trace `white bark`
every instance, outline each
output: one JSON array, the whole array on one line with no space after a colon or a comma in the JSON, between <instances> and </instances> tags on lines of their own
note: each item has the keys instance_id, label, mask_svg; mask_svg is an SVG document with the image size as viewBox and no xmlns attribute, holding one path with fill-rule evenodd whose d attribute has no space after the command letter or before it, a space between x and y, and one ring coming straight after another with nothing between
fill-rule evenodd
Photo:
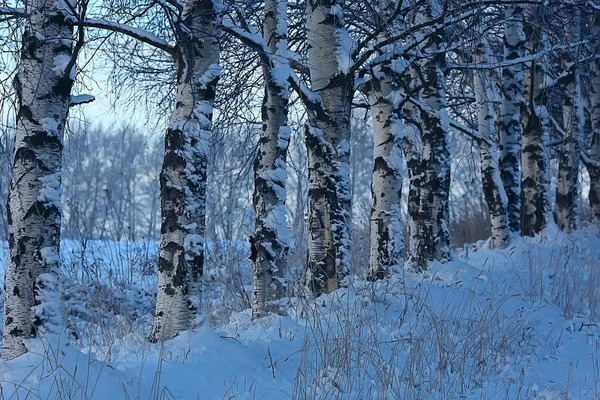
<instances>
[{"instance_id":1,"label":"white bark","mask_svg":"<svg viewBox=\"0 0 600 400\"><path fill-rule=\"evenodd\" d=\"M426 109L421 109L420 124L422 151L421 156L421 184L418 216L419 220L418 239L416 259L418 269L426 269L428 261L434 260L445 261L451 258L449 227L449 203L450 165L448 137L449 133L449 121L447 112L446 85L443 71L445 67L444 38L443 29L432 32L427 31L417 33L417 40L421 34L429 36L419 48L419 60L416 65L422 78L421 100ZM442 12L441 4L436 0L429 0L417 11L415 25L440 17Z\"/></svg>"},{"instance_id":2,"label":"white bark","mask_svg":"<svg viewBox=\"0 0 600 400\"><path fill-rule=\"evenodd\" d=\"M489 209L491 224L491 247L501 249L508 245L509 235L507 212L508 201L499 171L499 153L496 143L498 136L495 126L493 101L498 97L493 93L493 83L488 70L475 70L473 77L473 81L477 107L478 125L478 132L484 140L480 142L480 150L482 181L484 196ZM486 39L482 38L475 50L475 64L487 64L491 60L489 55L490 49Z\"/></svg>"},{"instance_id":3,"label":"white bark","mask_svg":"<svg viewBox=\"0 0 600 400\"><path fill-rule=\"evenodd\" d=\"M350 147L349 142L352 83L351 77L345 76L344 72L349 68L352 42L344 26L343 5L342 0L308 0L306 4L307 10L307 40L309 44L309 64L311 87L313 91L322 98L324 110L308 109L308 123L306 131L306 139L309 162L309 250L307 276L307 287L313 295L332 292L340 286L348 273L351 261L350 252L350 211L351 201L349 163Z\"/></svg>"},{"instance_id":4,"label":"white bark","mask_svg":"<svg viewBox=\"0 0 600 400\"><path fill-rule=\"evenodd\" d=\"M559 163L554 210L555 221L560 229L570 233L579 227L579 214L578 210L579 194L579 170L581 155L581 143L584 127L584 104L581 85L581 74L580 67L577 62L579 46L563 51L561 61L562 73L558 81L563 93L563 128L565 135L559 155ZM565 16L569 21L566 26L566 39L568 43L576 43L580 37L580 10L574 7L567 7L568 12Z\"/></svg>"},{"instance_id":5,"label":"white bark","mask_svg":"<svg viewBox=\"0 0 600 400\"><path fill-rule=\"evenodd\" d=\"M545 144L548 136L548 112L545 106L541 104L541 98L544 73L540 61L531 61L525 64L525 81L524 91L525 105L521 111L522 147L521 216L521 231L523 236L533 236L540 232L547 224L549 180L548 176L549 168L549 162ZM527 8L525 31L528 43L526 55L534 54L540 50L541 45L539 38L541 34L540 22L536 17L544 6L531 6Z\"/></svg>"},{"instance_id":6,"label":"white bark","mask_svg":"<svg viewBox=\"0 0 600 400\"><path fill-rule=\"evenodd\" d=\"M9 223L9 258L5 279L3 358L11 359L27 352L23 340L34 336L39 326L50 321L54 323L59 316L57 308L43 302L53 295L47 292L53 288L60 261L60 246L62 138L67 118L75 69L73 59L73 28L66 5L62 1L52 2L33 0L26 3L27 22L23 34L23 45L17 73L14 83L18 106L14 159L7 211Z\"/></svg>"},{"instance_id":7,"label":"white bark","mask_svg":"<svg viewBox=\"0 0 600 400\"><path fill-rule=\"evenodd\" d=\"M420 112L417 106L409 102L405 104L402 110L402 114L404 122L404 129L403 152L405 157L409 179L409 189L407 201L408 215L408 244L407 261L416 262L420 243L420 191L423 177L422 170L421 156L423 148L421 137L421 119ZM419 79L419 75L415 67L409 67L409 74L405 77L404 86L405 93L412 93L420 84Z\"/></svg>"},{"instance_id":8,"label":"white bark","mask_svg":"<svg viewBox=\"0 0 600 400\"><path fill-rule=\"evenodd\" d=\"M502 80L499 86L502 97L499 125L500 143L500 162L501 175L507 197L507 212L510 231L521 233L521 203L520 199L521 193L521 170L520 166L521 152L521 136L520 115L521 109L524 105L523 89L524 85L524 71L521 62L502 68ZM507 7L505 14L507 19L504 32L504 61L509 62L523 57L525 53L525 35L523 29L523 5L515 5Z\"/></svg>"},{"instance_id":9,"label":"white bark","mask_svg":"<svg viewBox=\"0 0 600 400\"><path fill-rule=\"evenodd\" d=\"M591 65L590 72L591 89L589 95L589 99L591 107L591 123L592 129L591 134L587 143L587 158L584 159L590 178L589 204L592 212L593 219L598 225L600 222L600 60L594 60ZM593 33L600 34L600 20L596 19ZM597 42L595 49L597 55L600 50L600 43Z\"/></svg>"},{"instance_id":10,"label":"white bark","mask_svg":"<svg viewBox=\"0 0 600 400\"><path fill-rule=\"evenodd\" d=\"M165 137L165 154L160 178L162 223L161 228L161 241L158 264L159 270L159 282L155 321L150 339L154 341L169 339L192 326L200 305L204 255L204 247L206 187L206 172L211 134L212 108L220 69L218 62L220 49L217 34L218 13L219 5L216 0L190 0L185 4L182 19L189 31L179 38L174 52L178 83L175 109Z\"/></svg>"},{"instance_id":11,"label":"white bark","mask_svg":"<svg viewBox=\"0 0 600 400\"><path fill-rule=\"evenodd\" d=\"M289 62L287 43L287 0L266 0L264 7L264 40L273 55L272 59L263 61L263 74L265 81L265 93L262 109L263 129L260 137L257 157L254 164L255 182L253 201L256 214L255 233L253 241L254 282L253 317L258 318L269 312L280 312L279 300L287 295L287 281L286 277L287 259L290 238L286 218L286 160L291 130L287 123Z\"/></svg>"},{"instance_id":12,"label":"white bark","mask_svg":"<svg viewBox=\"0 0 600 400\"><path fill-rule=\"evenodd\" d=\"M397 60L383 63L374 68L374 73L371 79L371 92L369 96L373 121L374 147L374 165L372 183L372 199L369 280L383 279L389 272L402 266L402 252L404 245L401 218L401 201L403 170L403 156L402 152L403 128L399 116L399 84L400 77L397 71ZM388 19L395 8L396 2L381 1L379 10L382 19ZM385 53L393 50L393 46L382 46L379 53ZM387 35L383 34L379 37L381 41L387 40Z\"/></svg>"}]
</instances>

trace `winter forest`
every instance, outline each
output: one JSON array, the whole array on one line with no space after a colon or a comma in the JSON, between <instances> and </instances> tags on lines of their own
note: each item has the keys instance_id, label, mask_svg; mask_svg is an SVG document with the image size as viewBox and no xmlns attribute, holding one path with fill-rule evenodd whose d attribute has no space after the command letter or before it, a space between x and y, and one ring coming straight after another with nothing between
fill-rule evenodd
<instances>
[{"instance_id":1,"label":"winter forest","mask_svg":"<svg viewBox=\"0 0 600 400\"><path fill-rule=\"evenodd\" d=\"M0 0L0 272L3 277L1 322L0 399L600 399L600 0Z\"/></svg>"}]
</instances>

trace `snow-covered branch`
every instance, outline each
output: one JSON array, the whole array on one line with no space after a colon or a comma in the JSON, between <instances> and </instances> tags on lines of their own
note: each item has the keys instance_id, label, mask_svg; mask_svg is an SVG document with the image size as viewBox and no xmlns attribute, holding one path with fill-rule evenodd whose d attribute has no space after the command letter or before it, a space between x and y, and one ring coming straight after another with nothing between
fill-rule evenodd
<instances>
[{"instance_id":1,"label":"snow-covered branch","mask_svg":"<svg viewBox=\"0 0 600 400\"><path fill-rule=\"evenodd\" d=\"M86 27L95 28L121 33L171 54L172 54L175 48L165 40L142 29L116 22L99 19L87 19L83 22Z\"/></svg>"},{"instance_id":2,"label":"snow-covered branch","mask_svg":"<svg viewBox=\"0 0 600 400\"><path fill-rule=\"evenodd\" d=\"M583 40L573 43L561 45L555 45L533 54L506 61L494 63L486 63L476 64L478 63L469 64L447 63L447 67L453 69L458 69L481 70L502 68L537 60L554 52L566 50L573 48L576 48L581 45L593 42L592 38Z\"/></svg>"}]
</instances>

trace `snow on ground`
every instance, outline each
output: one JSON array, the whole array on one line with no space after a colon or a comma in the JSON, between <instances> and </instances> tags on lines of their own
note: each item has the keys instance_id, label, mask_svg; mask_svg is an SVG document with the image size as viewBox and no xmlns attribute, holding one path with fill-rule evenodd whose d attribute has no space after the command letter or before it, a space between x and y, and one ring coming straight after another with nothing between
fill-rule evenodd
<instances>
[{"instance_id":1,"label":"snow on ground","mask_svg":"<svg viewBox=\"0 0 600 400\"><path fill-rule=\"evenodd\" d=\"M156 282L151 269L157 246L90 242L83 252L80 244L63 244L65 275L62 307L70 326L62 333L29 342L30 353L10 362L0 361L0 398L21 399L375 399L600 399L600 232L589 228L568 236L549 228L537 239L516 239L510 248L500 251L488 249L484 243L469 245L457 253L455 262L433 265L425 276L405 272L375 284L356 279L349 288L315 300L289 299L287 316L272 316L251 322L250 310L243 310L244 285L250 284L244 251L228 248L223 254L241 253L238 258L221 256L208 270L209 281L222 276L218 290L208 284L205 297L212 296L206 318L193 330L163 344L150 344L144 340L150 328ZM240 281L226 283L234 263L243 264L244 274ZM223 315L219 302L239 311ZM228 319L215 330L209 324ZM1 261L7 263L5 249Z\"/></svg>"}]
</instances>

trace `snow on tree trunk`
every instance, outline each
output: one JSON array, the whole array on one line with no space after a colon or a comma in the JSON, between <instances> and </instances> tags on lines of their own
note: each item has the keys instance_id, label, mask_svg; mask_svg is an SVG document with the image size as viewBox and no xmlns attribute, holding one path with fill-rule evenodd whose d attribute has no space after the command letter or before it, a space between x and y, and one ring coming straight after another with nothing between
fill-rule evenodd
<instances>
[{"instance_id":1,"label":"snow on tree trunk","mask_svg":"<svg viewBox=\"0 0 600 400\"><path fill-rule=\"evenodd\" d=\"M581 143L584 127L584 108L581 84L581 71L577 62L579 46L564 51L561 58L562 75L557 80L563 94L563 128L565 135L559 154L559 162L554 212L555 221L560 229L570 233L579 227L579 221L578 203L579 199L579 171L581 156ZM580 40L580 14L578 9L574 7L567 7L568 12L565 16L569 21L566 26L566 42L575 43Z\"/></svg>"},{"instance_id":2,"label":"snow on tree trunk","mask_svg":"<svg viewBox=\"0 0 600 400\"><path fill-rule=\"evenodd\" d=\"M289 62L287 51L287 0L265 0L264 39L274 56L268 64L263 63L263 73L265 81L265 92L262 108L263 127L259 142L257 157L254 164L255 182L253 201L256 214L255 233L252 245L254 249L254 288L253 317L258 318L269 312L279 312L279 300L287 295L286 266L290 239L286 219L286 160L291 130L287 123Z\"/></svg>"},{"instance_id":3,"label":"snow on tree trunk","mask_svg":"<svg viewBox=\"0 0 600 400\"><path fill-rule=\"evenodd\" d=\"M444 71L445 67L444 38L443 28L432 32L418 32L417 39L421 35L429 35L423 45L419 47L419 56L423 58L416 62L421 78L421 97L424 107L421 111L421 181L419 211L419 242L417 246L417 268L425 269L428 261L433 260L445 261L451 258L449 227L449 193L450 179L449 134L449 121L446 107L447 103ZM419 24L442 16L442 8L438 0L430 0L418 10L415 23Z\"/></svg>"},{"instance_id":4,"label":"snow on tree trunk","mask_svg":"<svg viewBox=\"0 0 600 400\"><path fill-rule=\"evenodd\" d=\"M478 131L483 139L480 143L481 173L484 196L489 209L491 224L491 247L501 249L508 245L509 235L507 212L508 201L499 170L499 154L496 142L498 137L495 127L493 102L497 96L493 92L493 83L488 70L474 70L473 81L477 107ZM477 45L474 58L476 64L488 64L490 60L489 51L489 44L483 38Z\"/></svg>"},{"instance_id":5,"label":"snow on tree trunk","mask_svg":"<svg viewBox=\"0 0 600 400\"><path fill-rule=\"evenodd\" d=\"M548 155L545 147L548 125L548 112L542 102L543 69L538 61L531 61L526 64L525 74L524 97L525 101L521 110L522 141L521 146L522 160L521 201L521 230L523 236L534 236L544 228L547 222L549 181L548 177L549 167ZM539 26L540 22L534 17L544 8L533 6L528 9L525 28L526 39L528 43L526 55L530 55L540 50L539 38L541 34Z\"/></svg>"},{"instance_id":6,"label":"snow on tree trunk","mask_svg":"<svg viewBox=\"0 0 600 400\"><path fill-rule=\"evenodd\" d=\"M33 0L26 3L26 12L29 16L24 27L20 61L14 84L17 102L16 133L13 168L7 207L9 227L9 258L5 277L4 296L3 359L12 359L26 352L23 340L35 336L41 324L55 323L60 316L56 306L43 304L56 280L56 273L60 263L60 248L62 137L67 119L71 90L75 74L74 64L71 60L73 56L73 25L67 6L62 1L51 2Z\"/></svg>"},{"instance_id":7,"label":"snow on tree trunk","mask_svg":"<svg viewBox=\"0 0 600 400\"><path fill-rule=\"evenodd\" d=\"M588 143L587 157L584 159L590 178L590 183L589 202L593 218L596 223L600 223L600 60L594 60L591 66L590 73L591 89L589 97L591 108L591 124L592 128ZM596 33L600 32L600 21L596 20ZM597 44L596 51L600 50L600 44Z\"/></svg>"},{"instance_id":8,"label":"snow on tree trunk","mask_svg":"<svg viewBox=\"0 0 600 400\"><path fill-rule=\"evenodd\" d=\"M344 74L349 69L352 41L344 27L343 4L342 0L308 0L306 4L307 10L307 40L309 44L308 61L312 91L321 97L325 112L315 109L308 109L308 123L306 129L306 139L309 167L309 241L307 279L308 290L314 295L332 292L340 286L348 273L351 261L350 252L350 218L351 200L349 163L350 147L349 143L352 87L352 79Z\"/></svg>"},{"instance_id":9,"label":"snow on tree trunk","mask_svg":"<svg viewBox=\"0 0 600 400\"><path fill-rule=\"evenodd\" d=\"M520 63L502 68L502 80L499 86L502 97L499 125L500 143L500 156L499 160L502 180L508 200L507 209L510 231L520 233L521 229L521 170L520 166L521 150L521 137L520 114L521 109L524 105L523 91L524 79L523 65ZM523 57L525 52L525 35L523 29L523 5L515 5L507 7L505 15L507 19L504 32L504 61L511 61Z\"/></svg>"},{"instance_id":10,"label":"snow on tree trunk","mask_svg":"<svg viewBox=\"0 0 600 400\"><path fill-rule=\"evenodd\" d=\"M158 293L155 320L150 340L154 341L172 338L182 331L190 328L200 305L204 255L204 243L207 164L211 134L212 110L216 87L220 73L218 62L220 49L217 34L218 13L219 5L216 0L189 0L183 10L182 23L188 28L178 40L174 55L177 72L176 105L165 138L165 153L160 177L161 195L161 239L158 264L159 274Z\"/></svg>"},{"instance_id":11,"label":"snow on tree trunk","mask_svg":"<svg viewBox=\"0 0 600 400\"><path fill-rule=\"evenodd\" d=\"M421 155L423 146L421 140L421 125L420 112L417 106L409 102L404 104L402 111L404 126L403 152L406 162L409 180L409 188L407 202L408 245L407 260L413 263L417 263L417 257L420 240L420 190L422 182L422 172ZM409 66L408 72L402 81L403 89L406 93L412 93L419 85L419 78L417 69L413 66Z\"/></svg>"},{"instance_id":12,"label":"snow on tree trunk","mask_svg":"<svg viewBox=\"0 0 600 400\"><path fill-rule=\"evenodd\" d=\"M382 279L395 268L402 266L402 251L404 244L401 219L401 206L403 157L402 150L403 130L399 116L400 111L397 107L399 78L396 68L397 61L392 61L375 67L371 81L372 89L369 96L373 121L374 147L374 163L372 183L372 198L370 252L369 280ZM385 2L381 1L380 15L387 20L395 7L395 2ZM384 53L393 50L393 46L382 46L379 52ZM385 41L388 35L381 35L381 40Z\"/></svg>"}]
</instances>

